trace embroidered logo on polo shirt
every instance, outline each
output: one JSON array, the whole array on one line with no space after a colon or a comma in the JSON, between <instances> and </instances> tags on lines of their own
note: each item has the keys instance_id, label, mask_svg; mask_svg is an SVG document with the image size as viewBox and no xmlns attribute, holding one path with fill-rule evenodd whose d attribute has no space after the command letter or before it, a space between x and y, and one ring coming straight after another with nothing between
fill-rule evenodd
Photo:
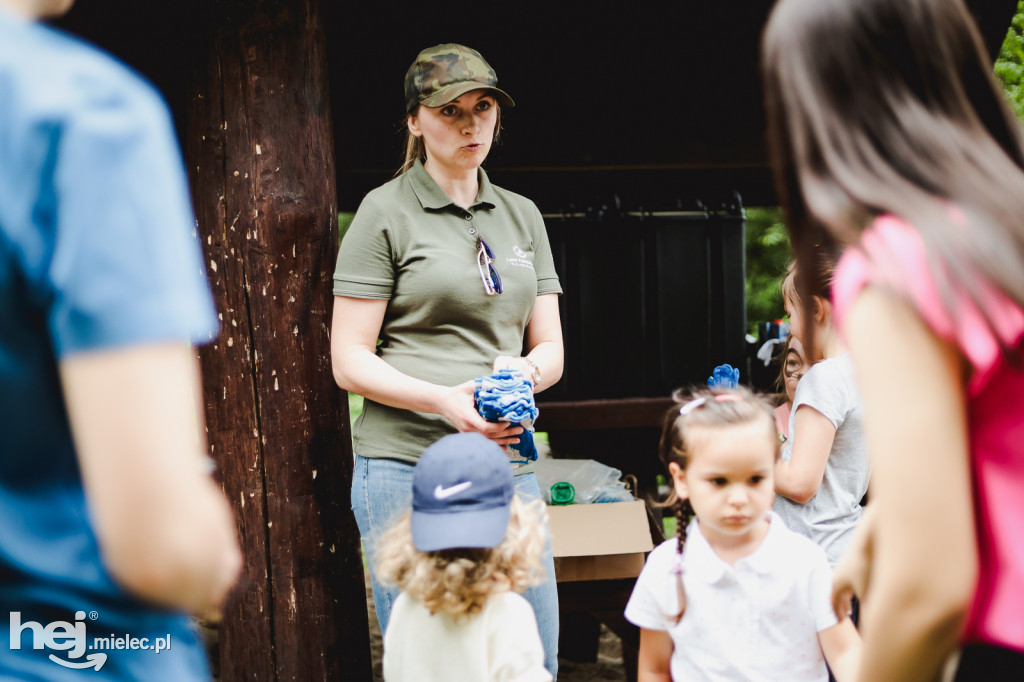
<instances>
[{"instance_id":1,"label":"embroidered logo on polo shirt","mask_svg":"<svg viewBox=\"0 0 1024 682\"><path fill-rule=\"evenodd\" d=\"M533 261L527 258L528 254L517 245L513 245L512 250L515 255L514 257L509 257L505 259L506 263L512 266L518 267L522 267L530 269L534 269Z\"/></svg>"}]
</instances>

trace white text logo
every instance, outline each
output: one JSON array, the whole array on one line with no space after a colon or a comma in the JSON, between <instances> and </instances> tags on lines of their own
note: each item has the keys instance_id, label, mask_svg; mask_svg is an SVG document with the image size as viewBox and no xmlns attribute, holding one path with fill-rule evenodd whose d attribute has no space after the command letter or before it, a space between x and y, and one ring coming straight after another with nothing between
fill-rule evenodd
<instances>
[{"instance_id":1,"label":"white text logo","mask_svg":"<svg viewBox=\"0 0 1024 682\"><path fill-rule=\"evenodd\" d=\"M10 648L18 651L21 647L22 633L26 630L31 630L34 649L50 649L58 651L67 651L68 659L77 659L85 653L87 644L84 620L86 616L85 612L79 610L75 615L75 622L55 621L45 626L37 622L27 621L22 625L20 612L10 612ZM48 655L50 660L65 667L77 669L93 668L98 672L106 661L107 657L105 653L89 654L84 661L65 660L52 654Z\"/></svg>"},{"instance_id":2,"label":"white text logo","mask_svg":"<svg viewBox=\"0 0 1024 682\"><path fill-rule=\"evenodd\" d=\"M32 649L48 649L66 653L66 659L53 654L47 656L51 661L67 668L100 670L107 660L107 654L101 652L105 650L153 650L158 654L171 648L171 636L151 638L119 637L112 634L108 637L94 637L90 646L86 633L86 612L77 611L74 622L55 621L46 625L33 621L22 622L20 612L10 612L10 650L21 650L23 634L31 633ZM97 620L98 614L94 611L87 616L91 620ZM89 653L80 661L86 650L100 650L100 653Z\"/></svg>"}]
</instances>

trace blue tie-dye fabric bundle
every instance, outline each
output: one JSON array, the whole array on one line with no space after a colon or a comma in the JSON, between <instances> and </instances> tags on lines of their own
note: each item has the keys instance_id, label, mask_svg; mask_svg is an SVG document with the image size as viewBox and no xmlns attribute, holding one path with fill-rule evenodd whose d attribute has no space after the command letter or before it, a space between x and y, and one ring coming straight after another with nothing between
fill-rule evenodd
<instances>
[{"instance_id":1,"label":"blue tie-dye fabric bundle","mask_svg":"<svg viewBox=\"0 0 1024 682\"><path fill-rule=\"evenodd\" d=\"M525 431L519 436L520 442L509 446L527 461L535 461L538 455L533 438L534 422L539 413L535 403L532 386L522 373L513 370L503 369L494 374L475 379L476 386L474 394L475 404L480 415L489 422L509 422L523 427Z\"/></svg>"}]
</instances>

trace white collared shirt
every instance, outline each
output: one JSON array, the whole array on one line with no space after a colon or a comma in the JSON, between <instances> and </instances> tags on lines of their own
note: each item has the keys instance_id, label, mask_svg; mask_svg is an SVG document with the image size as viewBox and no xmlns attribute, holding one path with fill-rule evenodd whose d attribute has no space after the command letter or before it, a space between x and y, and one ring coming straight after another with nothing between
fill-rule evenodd
<instances>
[{"instance_id":1,"label":"white collared shirt","mask_svg":"<svg viewBox=\"0 0 1024 682\"><path fill-rule=\"evenodd\" d=\"M668 631L675 645L670 669L674 680L734 680L802 682L824 682L828 676L817 633L838 623L830 604L831 570L823 551L811 541L789 530L779 516L770 512L770 527L762 544L753 553L730 566L716 554L702 534L696 520L690 523L682 560L687 606L681 622L675 623L678 606L674 568L679 562L676 537L665 541L651 552L625 610L625 618L641 628Z\"/></svg>"}]
</instances>

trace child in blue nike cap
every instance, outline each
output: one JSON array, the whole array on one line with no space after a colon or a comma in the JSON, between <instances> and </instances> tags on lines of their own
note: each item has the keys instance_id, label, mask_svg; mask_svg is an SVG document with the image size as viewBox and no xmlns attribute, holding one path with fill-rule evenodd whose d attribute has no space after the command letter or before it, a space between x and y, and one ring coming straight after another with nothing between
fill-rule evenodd
<instances>
[{"instance_id":1,"label":"child in blue nike cap","mask_svg":"<svg viewBox=\"0 0 1024 682\"><path fill-rule=\"evenodd\" d=\"M384 637L383 674L389 682L534 680L541 682L553 679L544 666L544 654L533 609L520 592L541 581L540 558L544 549L544 504L539 499L527 503L515 495L514 477L503 448L479 433L466 432L445 436L427 448L414 469L412 510L399 518L395 526L382 537L376 559L380 578L401 588Z\"/></svg>"}]
</instances>

